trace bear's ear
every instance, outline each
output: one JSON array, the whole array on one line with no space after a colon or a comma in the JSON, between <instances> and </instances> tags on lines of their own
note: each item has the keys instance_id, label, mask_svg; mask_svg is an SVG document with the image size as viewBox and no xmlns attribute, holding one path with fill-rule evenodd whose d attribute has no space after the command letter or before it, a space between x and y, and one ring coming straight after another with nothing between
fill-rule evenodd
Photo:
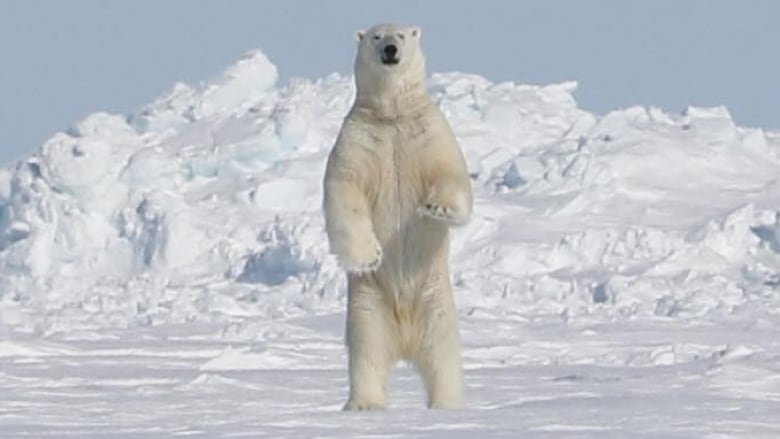
<instances>
[{"instance_id":1,"label":"bear's ear","mask_svg":"<svg viewBox=\"0 0 780 439\"><path fill-rule=\"evenodd\" d=\"M421 29L419 26L415 26L411 28L410 27L410 32L413 37L416 38L420 38L421 36Z\"/></svg>"},{"instance_id":2,"label":"bear's ear","mask_svg":"<svg viewBox=\"0 0 780 439\"><path fill-rule=\"evenodd\" d=\"M357 42L358 42L362 41L366 34L366 31L364 30L360 30L355 33L355 38Z\"/></svg>"}]
</instances>

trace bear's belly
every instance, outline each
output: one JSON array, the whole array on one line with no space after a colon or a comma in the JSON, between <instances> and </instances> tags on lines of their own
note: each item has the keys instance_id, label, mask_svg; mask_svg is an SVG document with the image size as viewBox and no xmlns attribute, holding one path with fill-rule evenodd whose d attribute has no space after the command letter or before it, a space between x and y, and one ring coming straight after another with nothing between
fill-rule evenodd
<instances>
[{"instance_id":1,"label":"bear's belly","mask_svg":"<svg viewBox=\"0 0 780 439\"><path fill-rule=\"evenodd\" d=\"M385 184L380 188L380 195L374 211L374 230L383 248L383 260L379 268L374 274L379 282L386 288L390 289L395 297L411 299L418 296L430 282L432 276L437 276L446 271L447 244L448 228L444 223L419 215L417 210L422 198L418 185L403 181L399 184Z\"/></svg>"}]
</instances>

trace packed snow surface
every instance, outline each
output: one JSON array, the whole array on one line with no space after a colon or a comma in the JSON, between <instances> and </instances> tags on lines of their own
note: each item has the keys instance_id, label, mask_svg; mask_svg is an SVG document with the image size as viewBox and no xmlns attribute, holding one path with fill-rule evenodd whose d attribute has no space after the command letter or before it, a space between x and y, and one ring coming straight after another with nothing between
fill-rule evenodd
<instances>
[{"instance_id":1,"label":"packed snow surface","mask_svg":"<svg viewBox=\"0 0 780 439\"><path fill-rule=\"evenodd\" d=\"M428 91L448 117L466 154L476 195L475 214L469 225L454 231L451 262L464 346L468 408L455 412L425 410L423 389L412 370L399 365L390 384L391 408L381 413L341 413L347 390L344 335L345 279L327 248L320 205L324 162L354 95L353 78L334 75L317 80L295 79L279 86L277 68L256 50L210 81L195 86L181 84L133 115L93 114L68 131L56 134L31 157L0 171L0 437L291 437L758 438L780 438L780 134L736 126L726 108L689 108L677 115L638 106L597 116L576 106L573 82L542 86L491 82L474 74L432 74Z\"/></svg>"}]
</instances>

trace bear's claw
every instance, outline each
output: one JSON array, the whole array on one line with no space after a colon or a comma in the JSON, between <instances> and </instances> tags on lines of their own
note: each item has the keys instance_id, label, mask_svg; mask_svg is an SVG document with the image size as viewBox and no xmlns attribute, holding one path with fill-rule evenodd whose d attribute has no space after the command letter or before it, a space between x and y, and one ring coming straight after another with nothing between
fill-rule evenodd
<instances>
[{"instance_id":1,"label":"bear's claw","mask_svg":"<svg viewBox=\"0 0 780 439\"><path fill-rule=\"evenodd\" d=\"M427 202L419 208L419 214L450 223L459 223L455 210L450 207L430 202Z\"/></svg>"}]
</instances>

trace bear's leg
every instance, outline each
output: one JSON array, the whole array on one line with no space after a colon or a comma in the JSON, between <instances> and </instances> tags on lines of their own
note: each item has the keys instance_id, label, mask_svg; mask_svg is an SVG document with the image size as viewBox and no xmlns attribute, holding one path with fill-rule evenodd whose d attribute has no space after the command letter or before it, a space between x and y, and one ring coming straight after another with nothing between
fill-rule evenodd
<instances>
[{"instance_id":1,"label":"bear's leg","mask_svg":"<svg viewBox=\"0 0 780 439\"><path fill-rule=\"evenodd\" d=\"M345 405L343 410L374 410L386 408L387 403L387 382L389 371L396 357L392 343L385 301L383 299L381 290L370 282L367 276L350 276L349 299L347 314L347 341L349 357L349 369L350 391L349 399Z\"/></svg>"},{"instance_id":2,"label":"bear's leg","mask_svg":"<svg viewBox=\"0 0 780 439\"><path fill-rule=\"evenodd\" d=\"M421 326L425 329L425 336L415 358L415 365L420 372L425 383L428 395L428 408L454 409L463 407L463 381L460 334L458 328L457 315L449 284L441 286L432 296L423 310Z\"/></svg>"}]
</instances>

